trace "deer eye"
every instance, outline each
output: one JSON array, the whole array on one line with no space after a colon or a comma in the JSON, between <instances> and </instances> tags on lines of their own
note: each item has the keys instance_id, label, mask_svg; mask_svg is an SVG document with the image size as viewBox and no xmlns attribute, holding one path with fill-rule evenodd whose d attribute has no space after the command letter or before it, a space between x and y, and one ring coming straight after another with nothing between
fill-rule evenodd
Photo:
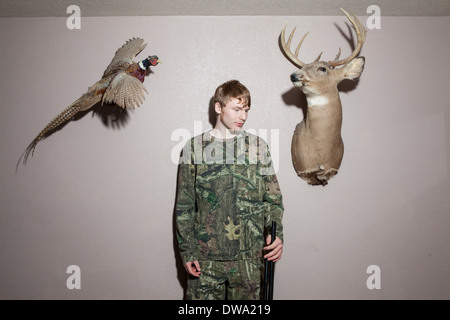
<instances>
[{"instance_id":1,"label":"deer eye","mask_svg":"<svg viewBox=\"0 0 450 320\"><path fill-rule=\"evenodd\" d=\"M325 72L327 71L325 67L320 67L319 66L318 71Z\"/></svg>"}]
</instances>

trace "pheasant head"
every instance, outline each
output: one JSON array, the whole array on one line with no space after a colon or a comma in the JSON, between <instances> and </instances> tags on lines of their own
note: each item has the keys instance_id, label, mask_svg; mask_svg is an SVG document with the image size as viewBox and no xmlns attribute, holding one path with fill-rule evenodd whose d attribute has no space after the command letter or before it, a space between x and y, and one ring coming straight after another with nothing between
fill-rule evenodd
<instances>
[{"instance_id":1,"label":"pheasant head","mask_svg":"<svg viewBox=\"0 0 450 320\"><path fill-rule=\"evenodd\" d=\"M141 69L145 70L150 66L155 66L159 63L161 62L158 57L159 56L153 55L151 56L149 56L145 59L139 62L139 65Z\"/></svg>"}]
</instances>

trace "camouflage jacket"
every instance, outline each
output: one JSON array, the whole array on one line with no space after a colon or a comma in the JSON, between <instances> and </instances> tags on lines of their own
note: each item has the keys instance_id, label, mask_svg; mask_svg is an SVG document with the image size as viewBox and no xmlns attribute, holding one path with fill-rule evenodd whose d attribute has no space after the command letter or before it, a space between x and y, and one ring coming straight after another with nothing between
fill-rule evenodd
<instances>
[{"instance_id":1,"label":"camouflage jacket","mask_svg":"<svg viewBox=\"0 0 450 320\"><path fill-rule=\"evenodd\" d=\"M214 138L209 131L189 140L183 149L180 160L176 204L177 237L183 262L199 260L237 260L262 258L264 243L264 230L270 230L272 220L277 222L277 236L283 241L282 215L284 211L280 189L273 167L268 145L264 140L255 135L242 131L233 139L223 140Z\"/></svg>"}]
</instances>

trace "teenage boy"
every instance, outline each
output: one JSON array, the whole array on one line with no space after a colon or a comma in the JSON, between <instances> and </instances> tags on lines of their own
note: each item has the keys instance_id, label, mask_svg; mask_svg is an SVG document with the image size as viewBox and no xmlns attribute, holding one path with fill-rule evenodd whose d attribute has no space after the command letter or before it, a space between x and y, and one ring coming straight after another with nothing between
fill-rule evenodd
<instances>
[{"instance_id":1,"label":"teenage boy","mask_svg":"<svg viewBox=\"0 0 450 320\"><path fill-rule=\"evenodd\" d=\"M213 129L191 139L186 144L182 152L179 169L176 209L177 235L181 257L189 277L186 295L187 299L203 299L207 300L224 299L254 300L261 298L262 277L264 265L264 258L274 262L280 260L283 249L283 233L282 220L283 210L282 197L276 176L273 168L268 145L263 139L242 130L250 109L251 99L249 90L237 80L231 80L219 86L215 91L214 104L217 120ZM277 221L276 240L271 244L270 230L272 221ZM268 235L264 242L264 234Z\"/></svg>"}]
</instances>

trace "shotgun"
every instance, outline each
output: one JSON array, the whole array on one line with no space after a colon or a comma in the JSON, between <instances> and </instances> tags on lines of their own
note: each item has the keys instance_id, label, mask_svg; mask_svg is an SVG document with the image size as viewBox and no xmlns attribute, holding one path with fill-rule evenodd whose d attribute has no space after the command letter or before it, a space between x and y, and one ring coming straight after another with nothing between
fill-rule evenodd
<instances>
[{"instance_id":1,"label":"shotgun","mask_svg":"<svg viewBox=\"0 0 450 320\"><path fill-rule=\"evenodd\" d=\"M267 258L265 261L264 282L264 295L263 300L273 300L273 294L274 274L274 268L275 266L273 261L269 261ZM276 235L276 222L274 221L272 222L271 235L271 244L275 241Z\"/></svg>"}]
</instances>

